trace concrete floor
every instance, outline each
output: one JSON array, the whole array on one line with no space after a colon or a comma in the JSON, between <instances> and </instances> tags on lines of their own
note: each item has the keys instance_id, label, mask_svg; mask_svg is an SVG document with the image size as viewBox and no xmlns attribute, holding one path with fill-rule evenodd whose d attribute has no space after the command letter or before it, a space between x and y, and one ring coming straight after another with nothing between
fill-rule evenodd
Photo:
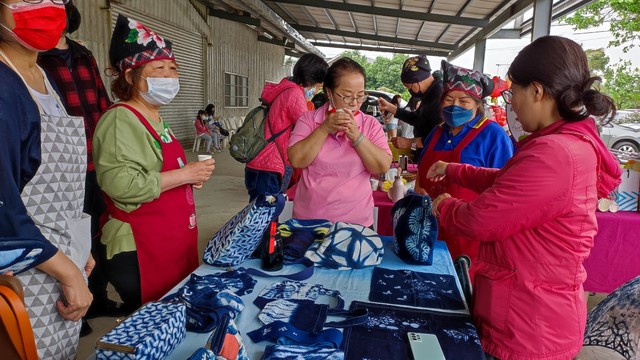
<instances>
[{"instance_id":1,"label":"concrete floor","mask_svg":"<svg viewBox=\"0 0 640 360\"><path fill-rule=\"evenodd\" d=\"M205 246L212 235L234 215L242 209L248 202L248 197L244 184L244 165L234 160L229 154L228 149L223 152L214 154L216 162L216 168L212 177L202 190L195 191L195 198L198 217L199 235L199 254L203 253ZM112 329L116 324L116 318L103 317L88 320L93 329L91 334L80 339L77 359L87 359L94 351L96 340ZM592 293L587 295L588 303L589 311L606 296L606 294ZM188 151L187 156L188 161L197 161L197 155ZM117 293L111 289L110 296L117 300Z\"/></svg>"},{"instance_id":2,"label":"concrete floor","mask_svg":"<svg viewBox=\"0 0 640 360\"><path fill-rule=\"evenodd\" d=\"M216 167L213 175L203 188L194 192L196 204L196 211L198 216L199 238L198 245L200 254L202 254L210 237L234 215L240 211L248 202L248 197L244 183L244 165L238 162L230 156L226 148L223 153L215 153ZM93 329L91 334L80 339L77 359L85 359L94 352L96 340L112 329L116 324L116 318L103 317L88 320ZM189 148L187 154L188 161L197 161L197 154L191 153ZM117 293L111 289L109 296L117 300Z\"/></svg>"}]
</instances>

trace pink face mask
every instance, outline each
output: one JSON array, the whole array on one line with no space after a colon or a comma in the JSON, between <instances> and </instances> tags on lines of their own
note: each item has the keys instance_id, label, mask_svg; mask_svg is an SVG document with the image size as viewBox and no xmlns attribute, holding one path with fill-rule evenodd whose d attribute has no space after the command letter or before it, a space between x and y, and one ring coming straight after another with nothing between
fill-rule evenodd
<instances>
[{"instance_id":1,"label":"pink face mask","mask_svg":"<svg viewBox=\"0 0 640 360\"><path fill-rule=\"evenodd\" d=\"M36 5L23 2L9 5L1 3L11 11L16 25L12 31L4 25L0 24L4 28L22 45L29 49L36 51L46 51L54 48L57 44L63 32L66 25L66 14L64 5L55 4L49 1L44 1Z\"/></svg>"}]
</instances>

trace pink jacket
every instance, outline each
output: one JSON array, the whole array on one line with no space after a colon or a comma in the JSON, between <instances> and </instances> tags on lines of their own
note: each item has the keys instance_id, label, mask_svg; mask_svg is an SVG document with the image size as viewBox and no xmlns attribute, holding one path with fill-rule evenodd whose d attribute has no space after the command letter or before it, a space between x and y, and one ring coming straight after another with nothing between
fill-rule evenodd
<instances>
[{"instance_id":1,"label":"pink jacket","mask_svg":"<svg viewBox=\"0 0 640 360\"><path fill-rule=\"evenodd\" d=\"M199 119L196 118L196 120L194 122L195 129L198 136L205 134L210 134L210 130L209 129L204 122Z\"/></svg>"},{"instance_id":2,"label":"pink jacket","mask_svg":"<svg viewBox=\"0 0 640 360\"><path fill-rule=\"evenodd\" d=\"M449 164L445 178L482 194L476 199L468 203L454 198L442 201L439 206L441 222L449 229L482 243L476 264L473 317L480 334L482 345L486 352L502 360L521 359L571 359L577 355L582 345L586 321L586 301L582 285L587 275L582 263L588 256L598 229L595 214L598 195L607 194L620 182L621 169L617 160L600 140L593 121L587 120L570 123L561 120L521 141L521 147L501 170L474 167L469 165Z\"/></svg>"},{"instance_id":3,"label":"pink jacket","mask_svg":"<svg viewBox=\"0 0 640 360\"><path fill-rule=\"evenodd\" d=\"M307 107L303 88L288 79L284 78L277 84L268 83L263 90L261 95L261 99L270 105L267 122L265 125L265 138L267 139L272 135L269 125L274 134L279 132L286 128L289 128L277 138L274 142L270 144L259 154L251 161L246 166L255 170L269 171L284 174L284 169L283 156L285 164L289 164L287 151L291 130L300 116L307 111Z\"/></svg>"}]
</instances>

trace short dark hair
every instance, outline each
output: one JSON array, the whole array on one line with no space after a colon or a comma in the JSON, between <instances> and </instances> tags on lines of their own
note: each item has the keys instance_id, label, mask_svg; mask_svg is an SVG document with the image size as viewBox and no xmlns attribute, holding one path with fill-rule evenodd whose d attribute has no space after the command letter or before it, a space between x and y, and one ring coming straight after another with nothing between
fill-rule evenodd
<instances>
[{"instance_id":1,"label":"short dark hair","mask_svg":"<svg viewBox=\"0 0 640 360\"><path fill-rule=\"evenodd\" d=\"M339 80L345 73L359 73L363 76L365 83L365 90L366 88L366 72L364 68L359 64L355 61L348 57L344 57L339 59L330 66L325 77L324 82L324 90L326 93L326 88L333 91L338 85Z\"/></svg>"},{"instance_id":2,"label":"short dark hair","mask_svg":"<svg viewBox=\"0 0 640 360\"><path fill-rule=\"evenodd\" d=\"M322 83L325 77L327 71L328 65L326 61L318 55L310 53L308 53L301 56L294 66L293 71L292 81L297 84L306 87L313 85L317 83Z\"/></svg>"},{"instance_id":3,"label":"short dark hair","mask_svg":"<svg viewBox=\"0 0 640 360\"><path fill-rule=\"evenodd\" d=\"M135 91L137 91L134 85L142 78L142 70L144 65L131 69L131 77L132 83L127 82L125 75L126 71L121 71L116 78L112 81L111 88L111 92L113 97L118 99L122 101L126 101L130 100L133 96Z\"/></svg>"},{"instance_id":4,"label":"short dark hair","mask_svg":"<svg viewBox=\"0 0 640 360\"><path fill-rule=\"evenodd\" d=\"M537 39L520 51L510 66L507 75L513 83L522 86L527 86L534 82L541 84L547 94L556 100L558 110L563 119L567 121L577 121L585 119L590 115L601 116L610 114L609 121L615 114L615 106L611 98L592 88L595 81L601 81L601 77L591 76L586 55L580 45L569 39L557 36L545 36Z\"/></svg>"}]
</instances>

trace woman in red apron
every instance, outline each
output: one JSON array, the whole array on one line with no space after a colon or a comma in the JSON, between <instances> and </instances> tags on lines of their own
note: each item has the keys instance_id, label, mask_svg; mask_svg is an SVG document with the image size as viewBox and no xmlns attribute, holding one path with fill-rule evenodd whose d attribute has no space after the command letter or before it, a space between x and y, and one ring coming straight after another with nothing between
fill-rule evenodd
<instances>
[{"instance_id":1,"label":"woman in red apron","mask_svg":"<svg viewBox=\"0 0 640 360\"><path fill-rule=\"evenodd\" d=\"M107 247L107 276L131 311L145 302L159 299L198 266L196 218L192 187L199 188L210 176L214 168L214 160L187 163L183 149L159 114L160 108L170 102L179 91L178 72L170 43L138 22L120 15L113 33L109 59L117 74L111 89L121 101L103 114L94 134L94 157L98 181L106 196L109 218L103 227L102 241Z\"/></svg>"},{"instance_id":2,"label":"woman in red apron","mask_svg":"<svg viewBox=\"0 0 640 360\"><path fill-rule=\"evenodd\" d=\"M417 192L430 195L432 199L443 193L448 193L455 197L469 201L479 195L473 191L455 184L447 183L446 178L440 181L432 181L427 178L427 172L431 165L440 160L447 162L457 162L492 168L501 168L513 154L513 145L506 133L498 124L485 117L482 99L490 94L493 88L491 79L479 72L455 66L443 61L442 66L444 77L442 107L444 123L436 127L423 141L424 148L419 166L416 187ZM439 239L446 241L453 260L462 255L468 255L473 263L477 255L479 243L465 240L464 238L448 232L441 224L439 230Z\"/></svg>"}]
</instances>

